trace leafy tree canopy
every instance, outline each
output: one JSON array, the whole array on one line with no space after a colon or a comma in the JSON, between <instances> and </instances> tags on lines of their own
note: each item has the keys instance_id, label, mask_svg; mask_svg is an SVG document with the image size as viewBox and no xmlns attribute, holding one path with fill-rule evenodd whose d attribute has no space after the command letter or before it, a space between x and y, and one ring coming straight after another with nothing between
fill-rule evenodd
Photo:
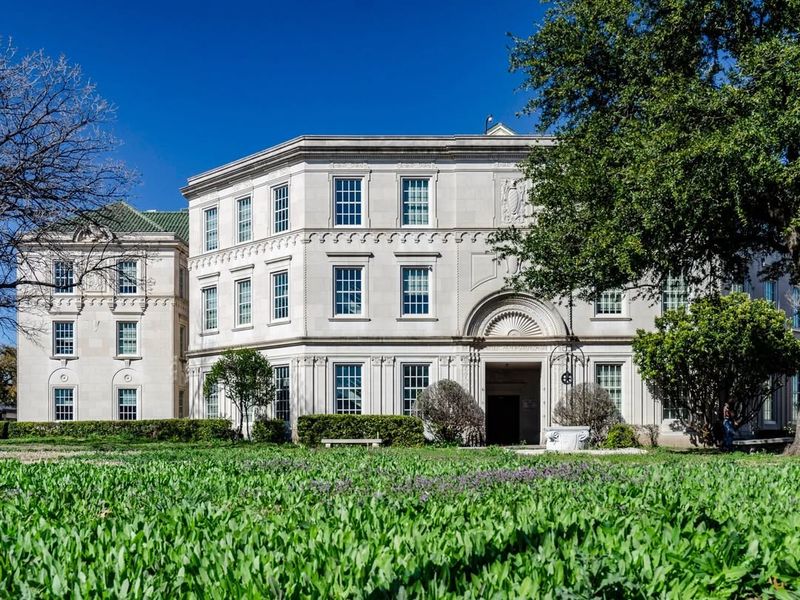
<instances>
[{"instance_id":1,"label":"leafy tree canopy","mask_svg":"<svg viewBox=\"0 0 800 600\"><path fill-rule=\"evenodd\" d=\"M800 340L795 339L784 313L765 300L752 300L743 292L727 295L713 295L695 301L689 311L684 308L668 312L656 320L656 332L639 330L633 343L634 359L654 395L665 405L677 410L682 424L694 431L699 441L709 445L719 441L714 429L722 421L722 408L727 402L743 425L755 417L782 377L792 375L800 369Z\"/></svg>"},{"instance_id":2,"label":"leafy tree canopy","mask_svg":"<svg viewBox=\"0 0 800 600\"><path fill-rule=\"evenodd\" d=\"M760 277L789 274L795 282L800 278L800 47L800 0L560 0L549 10L543 23L529 39L515 38L510 67L526 75L523 88L533 93L525 111L537 116L540 127L556 135L555 147L535 147L526 166L527 176L535 182L531 195L538 217L532 228L502 231L495 239L501 254L520 257L523 267L513 283L544 297L560 297L574 290L587 299L599 290L638 286L639 292L655 294L670 273L684 272L690 286L745 278L753 257L768 256Z\"/></svg>"}]
</instances>

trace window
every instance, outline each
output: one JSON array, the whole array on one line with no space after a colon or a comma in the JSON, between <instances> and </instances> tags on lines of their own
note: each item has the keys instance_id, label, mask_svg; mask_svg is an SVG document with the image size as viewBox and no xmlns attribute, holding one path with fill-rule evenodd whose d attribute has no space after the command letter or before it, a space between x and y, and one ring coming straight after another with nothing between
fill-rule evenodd
<instances>
[{"instance_id":1,"label":"window","mask_svg":"<svg viewBox=\"0 0 800 600\"><path fill-rule=\"evenodd\" d=\"M119 420L137 420L137 389L125 388L120 388L118 391L118 416Z\"/></svg>"},{"instance_id":2,"label":"window","mask_svg":"<svg viewBox=\"0 0 800 600\"><path fill-rule=\"evenodd\" d=\"M117 323L117 352L118 356L137 355L138 350L137 335L137 322L132 322L122 321Z\"/></svg>"},{"instance_id":3,"label":"window","mask_svg":"<svg viewBox=\"0 0 800 600\"><path fill-rule=\"evenodd\" d=\"M664 420L671 419L680 419L686 417L686 410L668 403L664 403L662 410L662 417Z\"/></svg>"},{"instance_id":4,"label":"window","mask_svg":"<svg viewBox=\"0 0 800 600\"><path fill-rule=\"evenodd\" d=\"M187 290L188 272L185 267L180 267L179 272L179 297L186 300L187 294Z\"/></svg>"},{"instance_id":5,"label":"window","mask_svg":"<svg viewBox=\"0 0 800 600\"><path fill-rule=\"evenodd\" d=\"M362 389L362 365L358 364L337 364L335 367L335 414L361 414Z\"/></svg>"},{"instance_id":6,"label":"window","mask_svg":"<svg viewBox=\"0 0 800 600\"><path fill-rule=\"evenodd\" d=\"M55 261L54 266L53 282L54 284L54 293L59 294L69 294L74 293L74 273L73 264L68 261Z\"/></svg>"},{"instance_id":7,"label":"window","mask_svg":"<svg viewBox=\"0 0 800 600\"><path fill-rule=\"evenodd\" d=\"M276 393L275 398L275 418L280 419L288 423L290 420L290 399L289 376L289 366L276 366L274 369L274 376Z\"/></svg>"},{"instance_id":8,"label":"window","mask_svg":"<svg viewBox=\"0 0 800 600\"><path fill-rule=\"evenodd\" d=\"M743 283L733 282L730 287L730 292L733 293L744 293L745 291L745 287Z\"/></svg>"},{"instance_id":9,"label":"window","mask_svg":"<svg viewBox=\"0 0 800 600\"><path fill-rule=\"evenodd\" d=\"M289 318L288 289L288 270L272 274L273 294L273 320L283 320Z\"/></svg>"},{"instance_id":10,"label":"window","mask_svg":"<svg viewBox=\"0 0 800 600\"><path fill-rule=\"evenodd\" d=\"M216 330L218 326L217 313L217 290L216 286L204 288L202 291L203 307L203 331Z\"/></svg>"},{"instance_id":11,"label":"window","mask_svg":"<svg viewBox=\"0 0 800 600\"><path fill-rule=\"evenodd\" d=\"M597 363L595 367L596 383L606 390L617 407L618 411L622 412L622 364L609 364Z\"/></svg>"},{"instance_id":12,"label":"window","mask_svg":"<svg viewBox=\"0 0 800 600\"><path fill-rule=\"evenodd\" d=\"M360 315L362 312L362 267L334 267L334 274L335 284L334 315Z\"/></svg>"},{"instance_id":13,"label":"window","mask_svg":"<svg viewBox=\"0 0 800 600\"><path fill-rule=\"evenodd\" d=\"M117 262L117 293L121 295L126 294L137 294L137 276L138 266L136 261L126 261Z\"/></svg>"},{"instance_id":14,"label":"window","mask_svg":"<svg viewBox=\"0 0 800 600\"><path fill-rule=\"evenodd\" d=\"M74 388L54 388L54 416L56 421L70 421L74 420Z\"/></svg>"},{"instance_id":15,"label":"window","mask_svg":"<svg viewBox=\"0 0 800 600\"><path fill-rule=\"evenodd\" d=\"M274 188L273 192L274 204L274 232L277 233L287 231L289 227L289 204L288 185L284 185Z\"/></svg>"},{"instance_id":16,"label":"window","mask_svg":"<svg viewBox=\"0 0 800 600\"><path fill-rule=\"evenodd\" d=\"M684 278L681 276L678 277L668 276L662 295L662 311L664 312L686 306L688 303L688 294Z\"/></svg>"},{"instance_id":17,"label":"window","mask_svg":"<svg viewBox=\"0 0 800 600\"><path fill-rule=\"evenodd\" d=\"M776 404L782 391L778 377L772 377L767 383L767 389L771 391L770 395L764 402L762 406L762 421L771 423L775 421L774 413Z\"/></svg>"},{"instance_id":18,"label":"window","mask_svg":"<svg viewBox=\"0 0 800 600\"><path fill-rule=\"evenodd\" d=\"M337 178L335 181L335 225L341 225L348 226L361 225L362 220L361 179L343 179Z\"/></svg>"},{"instance_id":19,"label":"window","mask_svg":"<svg viewBox=\"0 0 800 600\"><path fill-rule=\"evenodd\" d=\"M251 198L248 196L237 200L237 221L238 225L237 232L237 242L240 243L251 241L252 237L252 205Z\"/></svg>"},{"instance_id":20,"label":"window","mask_svg":"<svg viewBox=\"0 0 800 600\"><path fill-rule=\"evenodd\" d=\"M429 179L402 179L402 223L404 226L429 225Z\"/></svg>"},{"instance_id":21,"label":"window","mask_svg":"<svg viewBox=\"0 0 800 600\"><path fill-rule=\"evenodd\" d=\"M204 246L206 252L213 251L218 249L218 209L215 207L204 210Z\"/></svg>"},{"instance_id":22,"label":"window","mask_svg":"<svg viewBox=\"0 0 800 600\"><path fill-rule=\"evenodd\" d=\"M429 383L429 364L403 364L403 371L402 393L403 401L403 415L417 415L416 400L419 393L428 387Z\"/></svg>"},{"instance_id":23,"label":"window","mask_svg":"<svg viewBox=\"0 0 800 600\"><path fill-rule=\"evenodd\" d=\"M186 329L186 325L179 325L179 352L181 357L183 357L188 348L188 342Z\"/></svg>"},{"instance_id":24,"label":"window","mask_svg":"<svg viewBox=\"0 0 800 600\"><path fill-rule=\"evenodd\" d=\"M777 282L773 280L769 280L764 282L764 299L776 306L778 305L777 290Z\"/></svg>"},{"instance_id":25,"label":"window","mask_svg":"<svg viewBox=\"0 0 800 600\"><path fill-rule=\"evenodd\" d=\"M402 270L402 315L428 315L430 308L429 281L430 267L404 267Z\"/></svg>"},{"instance_id":26,"label":"window","mask_svg":"<svg viewBox=\"0 0 800 600\"><path fill-rule=\"evenodd\" d=\"M219 418L219 385L216 383L211 386L205 397L206 409L206 418Z\"/></svg>"},{"instance_id":27,"label":"window","mask_svg":"<svg viewBox=\"0 0 800 600\"><path fill-rule=\"evenodd\" d=\"M245 279L236 282L236 326L249 325L252 321L251 296L252 298L251 287L251 279Z\"/></svg>"},{"instance_id":28,"label":"window","mask_svg":"<svg viewBox=\"0 0 800 600\"><path fill-rule=\"evenodd\" d=\"M178 418L183 418L184 416L185 394L184 390L179 390L178 397Z\"/></svg>"},{"instance_id":29,"label":"window","mask_svg":"<svg viewBox=\"0 0 800 600\"><path fill-rule=\"evenodd\" d=\"M800 389L797 388L800 383L798 374L795 374L792 378L791 408L791 415L790 420L796 424L800 415L800 406L797 405L800 403Z\"/></svg>"},{"instance_id":30,"label":"window","mask_svg":"<svg viewBox=\"0 0 800 600\"><path fill-rule=\"evenodd\" d=\"M796 286L793 286L792 291L792 324L794 329L800 329L800 287Z\"/></svg>"},{"instance_id":31,"label":"window","mask_svg":"<svg viewBox=\"0 0 800 600\"><path fill-rule=\"evenodd\" d=\"M622 315L622 304L623 296L621 290L606 290L599 295L595 303L595 315Z\"/></svg>"},{"instance_id":32,"label":"window","mask_svg":"<svg viewBox=\"0 0 800 600\"><path fill-rule=\"evenodd\" d=\"M53 352L55 356L71 356L75 354L74 331L74 322L53 322Z\"/></svg>"}]
</instances>

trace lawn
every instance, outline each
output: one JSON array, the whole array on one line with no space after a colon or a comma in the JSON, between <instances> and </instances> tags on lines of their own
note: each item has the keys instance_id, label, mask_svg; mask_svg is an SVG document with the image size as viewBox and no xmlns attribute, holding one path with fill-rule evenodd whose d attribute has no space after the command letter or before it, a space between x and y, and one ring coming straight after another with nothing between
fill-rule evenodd
<instances>
[{"instance_id":1,"label":"lawn","mask_svg":"<svg viewBox=\"0 0 800 600\"><path fill-rule=\"evenodd\" d=\"M172 444L35 446L3 443L0 448L0 593L13 597L283 597L470 597L589 598L795 597L800 585L800 461L778 457L722 456L658 452L643 456L607 457L523 457L501 450L304 449L249 446L195 446Z\"/></svg>"}]
</instances>

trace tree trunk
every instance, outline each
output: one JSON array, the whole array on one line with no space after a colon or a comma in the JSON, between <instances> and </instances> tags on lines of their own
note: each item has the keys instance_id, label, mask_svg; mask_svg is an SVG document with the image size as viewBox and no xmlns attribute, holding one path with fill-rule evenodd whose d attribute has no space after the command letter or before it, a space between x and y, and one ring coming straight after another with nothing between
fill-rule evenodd
<instances>
[{"instance_id":1,"label":"tree trunk","mask_svg":"<svg viewBox=\"0 0 800 600\"><path fill-rule=\"evenodd\" d=\"M785 455L800 456L800 428L796 428L795 438L791 445L785 450Z\"/></svg>"}]
</instances>

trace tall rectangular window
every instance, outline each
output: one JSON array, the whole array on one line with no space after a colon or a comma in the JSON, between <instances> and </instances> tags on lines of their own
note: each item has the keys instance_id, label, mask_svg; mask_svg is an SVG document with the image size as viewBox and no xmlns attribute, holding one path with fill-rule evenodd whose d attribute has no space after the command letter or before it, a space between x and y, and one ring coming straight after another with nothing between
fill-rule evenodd
<instances>
[{"instance_id":1,"label":"tall rectangular window","mask_svg":"<svg viewBox=\"0 0 800 600\"><path fill-rule=\"evenodd\" d=\"M188 271L183 267L179 267L179 297L184 299L187 297L186 293L187 289Z\"/></svg>"},{"instance_id":2,"label":"tall rectangular window","mask_svg":"<svg viewBox=\"0 0 800 600\"><path fill-rule=\"evenodd\" d=\"M237 200L237 242L240 243L251 241L252 237L252 205L251 198L248 196Z\"/></svg>"},{"instance_id":3,"label":"tall rectangular window","mask_svg":"<svg viewBox=\"0 0 800 600\"><path fill-rule=\"evenodd\" d=\"M608 392L618 411L622 412L622 364L598 363L595 366L595 379L597 384Z\"/></svg>"},{"instance_id":4,"label":"tall rectangular window","mask_svg":"<svg viewBox=\"0 0 800 600\"><path fill-rule=\"evenodd\" d=\"M273 192L274 206L274 232L279 233L289 230L289 192L288 185L283 185L278 187L274 188Z\"/></svg>"},{"instance_id":5,"label":"tall rectangular window","mask_svg":"<svg viewBox=\"0 0 800 600\"><path fill-rule=\"evenodd\" d=\"M275 418L280 419L288 423L290 420L290 398L289 375L289 365L283 365L274 367L275 395Z\"/></svg>"},{"instance_id":6,"label":"tall rectangular window","mask_svg":"<svg viewBox=\"0 0 800 600\"><path fill-rule=\"evenodd\" d=\"M662 417L664 420L671 419L680 419L686 417L686 410L674 405L665 402L662 406Z\"/></svg>"},{"instance_id":7,"label":"tall rectangular window","mask_svg":"<svg viewBox=\"0 0 800 600\"><path fill-rule=\"evenodd\" d=\"M402 267L402 315L427 315L430 311L430 299L429 282L430 268L426 267Z\"/></svg>"},{"instance_id":8,"label":"tall rectangular window","mask_svg":"<svg viewBox=\"0 0 800 600\"><path fill-rule=\"evenodd\" d=\"M54 286L54 293L59 294L70 294L74 293L74 272L73 263L68 261L56 261L54 264L53 282Z\"/></svg>"},{"instance_id":9,"label":"tall rectangular window","mask_svg":"<svg viewBox=\"0 0 800 600\"><path fill-rule=\"evenodd\" d=\"M425 178L411 179L402 179L402 223L404 226L429 225L429 179Z\"/></svg>"},{"instance_id":10,"label":"tall rectangular window","mask_svg":"<svg viewBox=\"0 0 800 600\"><path fill-rule=\"evenodd\" d=\"M137 420L137 389L133 388L118 388L118 410L119 420Z\"/></svg>"},{"instance_id":11,"label":"tall rectangular window","mask_svg":"<svg viewBox=\"0 0 800 600\"><path fill-rule=\"evenodd\" d=\"M358 315L362 314L362 281L363 267L335 267L334 272L335 286L334 311L335 315Z\"/></svg>"},{"instance_id":12,"label":"tall rectangular window","mask_svg":"<svg viewBox=\"0 0 800 600\"><path fill-rule=\"evenodd\" d=\"M417 415L416 400L419 393L428 387L429 383L429 364L403 364L403 371L402 393L403 401L403 414L408 415Z\"/></svg>"},{"instance_id":13,"label":"tall rectangular window","mask_svg":"<svg viewBox=\"0 0 800 600\"><path fill-rule=\"evenodd\" d=\"M213 251L218 249L218 209L215 207L204 210L204 247L206 252Z\"/></svg>"},{"instance_id":14,"label":"tall rectangular window","mask_svg":"<svg viewBox=\"0 0 800 600\"><path fill-rule=\"evenodd\" d=\"M288 271L281 271L272 275L273 299L273 320L283 320L289 318L288 275Z\"/></svg>"},{"instance_id":15,"label":"tall rectangular window","mask_svg":"<svg viewBox=\"0 0 800 600\"><path fill-rule=\"evenodd\" d=\"M776 306L778 305L777 288L777 282L774 280L768 280L763 283L764 287L764 299Z\"/></svg>"},{"instance_id":16,"label":"tall rectangular window","mask_svg":"<svg viewBox=\"0 0 800 600\"><path fill-rule=\"evenodd\" d=\"M74 388L54 388L54 417L56 421L70 421L74 420Z\"/></svg>"},{"instance_id":17,"label":"tall rectangular window","mask_svg":"<svg viewBox=\"0 0 800 600\"><path fill-rule=\"evenodd\" d=\"M188 343L186 327L185 325L179 325L179 352L181 357L184 355L188 348Z\"/></svg>"},{"instance_id":18,"label":"tall rectangular window","mask_svg":"<svg viewBox=\"0 0 800 600\"><path fill-rule=\"evenodd\" d=\"M361 414L362 392L362 364L336 364L335 369L335 413L340 414Z\"/></svg>"},{"instance_id":19,"label":"tall rectangular window","mask_svg":"<svg viewBox=\"0 0 800 600\"><path fill-rule=\"evenodd\" d=\"M219 384L213 384L205 396L206 412L206 418L219 418Z\"/></svg>"},{"instance_id":20,"label":"tall rectangular window","mask_svg":"<svg viewBox=\"0 0 800 600\"><path fill-rule=\"evenodd\" d=\"M68 321L62 322L58 321L53 323L53 352L54 356L72 356L75 352L74 327L74 322Z\"/></svg>"},{"instance_id":21,"label":"tall rectangular window","mask_svg":"<svg viewBox=\"0 0 800 600\"><path fill-rule=\"evenodd\" d=\"M792 324L794 329L800 329L800 287L796 286L793 286L792 291Z\"/></svg>"},{"instance_id":22,"label":"tall rectangular window","mask_svg":"<svg viewBox=\"0 0 800 600\"><path fill-rule=\"evenodd\" d=\"M335 225L343 225L348 226L361 225L362 221L362 182L361 178L353 179L336 178L335 181Z\"/></svg>"},{"instance_id":23,"label":"tall rectangular window","mask_svg":"<svg viewBox=\"0 0 800 600\"><path fill-rule=\"evenodd\" d=\"M688 290L683 276L674 277L669 275L666 282L662 294L662 311L674 310L681 307L685 307L688 303Z\"/></svg>"},{"instance_id":24,"label":"tall rectangular window","mask_svg":"<svg viewBox=\"0 0 800 600\"><path fill-rule=\"evenodd\" d=\"M791 410L790 412L791 416L790 420L796 424L800 415L800 389L797 388L800 383L798 374L795 374L792 378L791 406Z\"/></svg>"},{"instance_id":25,"label":"tall rectangular window","mask_svg":"<svg viewBox=\"0 0 800 600\"><path fill-rule=\"evenodd\" d=\"M138 290L137 279L138 281L138 266L137 261L127 260L117 262L117 293L121 295L132 294L136 294Z\"/></svg>"},{"instance_id":26,"label":"tall rectangular window","mask_svg":"<svg viewBox=\"0 0 800 600\"><path fill-rule=\"evenodd\" d=\"M603 291L597 298L595 305L595 315L621 315L623 298L621 290L616 289Z\"/></svg>"},{"instance_id":27,"label":"tall rectangular window","mask_svg":"<svg viewBox=\"0 0 800 600\"><path fill-rule=\"evenodd\" d=\"M217 309L217 290L216 286L202 288L203 312L203 330L207 331L212 330L216 330L218 326Z\"/></svg>"},{"instance_id":28,"label":"tall rectangular window","mask_svg":"<svg viewBox=\"0 0 800 600\"><path fill-rule=\"evenodd\" d=\"M252 321L252 304L251 279L244 279L236 282L236 326L250 325Z\"/></svg>"},{"instance_id":29,"label":"tall rectangular window","mask_svg":"<svg viewBox=\"0 0 800 600\"><path fill-rule=\"evenodd\" d=\"M184 416L185 394L184 390L179 390L178 395L178 418L183 418Z\"/></svg>"},{"instance_id":30,"label":"tall rectangular window","mask_svg":"<svg viewBox=\"0 0 800 600\"><path fill-rule=\"evenodd\" d=\"M118 356L124 356L137 355L138 351L137 328L137 322L121 321L117 323L117 352Z\"/></svg>"}]
</instances>

